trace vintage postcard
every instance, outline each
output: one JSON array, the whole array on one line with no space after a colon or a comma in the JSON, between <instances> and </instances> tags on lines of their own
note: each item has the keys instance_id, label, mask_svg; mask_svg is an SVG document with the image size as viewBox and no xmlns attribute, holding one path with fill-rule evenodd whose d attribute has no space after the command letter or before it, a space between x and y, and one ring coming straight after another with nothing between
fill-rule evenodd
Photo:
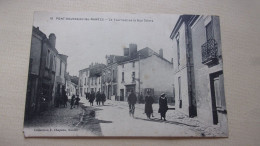
<instances>
[{"instance_id":1,"label":"vintage postcard","mask_svg":"<svg viewBox=\"0 0 260 146\"><path fill-rule=\"evenodd\" d=\"M35 12L32 30L27 89L24 122L24 137L60 137L64 136L71 137L228 137L227 114L224 89L223 64L220 28L220 20L219 16L203 15L146 14L125 13L85 12Z\"/></svg>"}]
</instances>

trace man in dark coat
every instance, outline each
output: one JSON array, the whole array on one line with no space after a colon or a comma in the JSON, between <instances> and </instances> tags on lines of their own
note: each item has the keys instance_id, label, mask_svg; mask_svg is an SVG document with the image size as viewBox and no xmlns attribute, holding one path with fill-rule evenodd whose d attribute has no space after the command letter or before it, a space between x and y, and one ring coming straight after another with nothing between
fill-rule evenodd
<instances>
[{"instance_id":1,"label":"man in dark coat","mask_svg":"<svg viewBox=\"0 0 260 146\"><path fill-rule=\"evenodd\" d=\"M148 95L145 97L145 112L147 116L148 119L150 119L150 117L153 112L152 104L154 103L154 99L153 98L150 94L150 92L147 92Z\"/></svg>"},{"instance_id":2,"label":"man in dark coat","mask_svg":"<svg viewBox=\"0 0 260 146\"><path fill-rule=\"evenodd\" d=\"M159 99L159 110L158 111L161 115L161 121L163 117L164 119L165 122L166 120L165 116L166 118L166 113L168 109L167 100L166 94L162 93Z\"/></svg>"},{"instance_id":3,"label":"man in dark coat","mask_svg":"<svg viewBox=\"0 0 260 146\"><path fill-rule=\"evenodd\" d=\"M94 91L91 91L91 93L89 99L90 105L94 106L93 105L93 103L95 99L95 95Z\"/></svg>"},{"instance_id":4,"label":"man in dark coat","mask_svg":"<svg viewBox=\"0 0 260 146\"><path fill-rule=\"evenodd\" d=\"M102 105L104 105L105 100L106 102L106 97L104 93L104 91L102 91L101 97Z\"/></svg>"},{"instance_id":5,"label":"man in dark coat","mask_svg":"<svg viewBox=\"0 0 260 146\"><path fill-rule=\"evenodd\" d=\"M74 106L75 99L75 95L73 95L70 102L71 108L70 108L71 110Z\"/></svg>"},{"instance_id":6,"label":"man in dark coat","mask_svg":"<svg viewBox=\"0 0 260 146\"><path fill-rule=\"evenodd\" d=\"M80 99L78 94L77 97L75 99L75 104L73 105L76 105L78 109Z\"/></svg>"},{"instance_id":7,"label":"man in dark coat","mask_svg":"<svg viewBox=\"0 0 260 146\"><path fill-rule=\"evenodd\" d=\"M101 99L101 95L99 91L98 91L96 95L96 101L97 105L100 105Z\"/></svg>"},{"instance_id":8,"label":"man in dark coat","mask_svg":"<svg viewBox=\"0 0 260 146\"><path fill-rule=\"evenodd\" d=\"M135 103L136 105L137 98L134 92L133 91L132 89L131 92L128 98L129 110L129 115L133 117L134 117L135 107Z\"/></svg>"}]
</instances>

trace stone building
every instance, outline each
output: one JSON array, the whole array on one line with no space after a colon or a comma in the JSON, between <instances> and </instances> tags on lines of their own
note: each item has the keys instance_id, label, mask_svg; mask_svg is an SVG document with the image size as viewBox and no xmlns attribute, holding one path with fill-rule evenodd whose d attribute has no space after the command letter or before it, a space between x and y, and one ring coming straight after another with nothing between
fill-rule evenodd
<instances>
[{"instance_id":1,"label":"stone building","mask_svg":"<svg viewBox=\"0 0 260 146\"><path fill-rule=\"evenodd\" d=\"M183 15L179 17L170 37L173 41L174 50L177 56L175 58L174 63L175 73L174 75L177 80L175 83L176 97L183 100L183 109L179 108L178 109L191 116L189 117L197 116L202 121L211 125L219 126L221 130L225 133L227 132L227 114L224 91L223 67L220 31L220 24L218 16L190 15ZM180 72L182 63L186 64L187 71ZM185 90L185 86L189 88Z\"/></svg>"},{"instance_id":2,"label":"stone building","mask_svg":"<svg viewBox=\"0 0 260 146\"><path fill-rule=\"evenodd\" d=\"M49 107L54 105L55 93L54 89L56 86L56 81L57 69L62 65L57 63L57 59L61 56L64 58L65 55L59 54L55 47L56 42L56 38L55 34L50 34L48 39L43 32L40 31L38 27L33 27L31 44L30 59L27 89L25 118L30 118L34 114L39 112ZM66 67L66 60L64 60L64 68L63 73L65 73Z\"/></svg>"}]
</instances>

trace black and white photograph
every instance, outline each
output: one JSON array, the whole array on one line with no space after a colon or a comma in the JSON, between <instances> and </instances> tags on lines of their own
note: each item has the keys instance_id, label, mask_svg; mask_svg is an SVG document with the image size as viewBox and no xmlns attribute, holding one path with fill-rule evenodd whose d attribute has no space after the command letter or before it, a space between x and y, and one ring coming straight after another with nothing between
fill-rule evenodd
<instances>
[{"instance_id":1,"label":"black and white photograph","mask_svg":"<svg viewBox=\"0 0 260 146\"><path fill-rule=\"evenodd\" d=\"M34 13L30 49L24 120L24 137L228 137L228 122L225 96L221 36L220 16L211 15L130 13L94 12L48 12L40 11Z\"/></svg>"}]
</instances>

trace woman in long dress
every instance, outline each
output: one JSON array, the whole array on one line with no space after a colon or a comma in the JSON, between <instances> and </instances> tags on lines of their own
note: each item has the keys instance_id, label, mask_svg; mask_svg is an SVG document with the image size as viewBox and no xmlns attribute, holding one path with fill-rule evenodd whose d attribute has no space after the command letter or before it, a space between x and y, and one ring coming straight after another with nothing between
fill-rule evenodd
<instances>
[{"instance_id":1,"label":"woman in long dress","mask_svg":"<svg viewBox=\"0 0 260 146\"><path fill-rule=\"evenodd\" d=\"M159 99L159 111L158 111L161 115L161 121L162 119L163 117L165 122L166 120L166 113L168 109L167 100L166 94L162 93Z\"/></svg>"},{"instance_id":2,"label":"woman in long dress","mask_svg":"<svg viewBox=\"0 0 260 146\"><path fill-rule=\"evenodd\" d=\"M148 94L149 95L145 97L145 112L147 116L148 119L150 119L151 115L153 112L152 104L154 103L154 99L153 98L150 94L151 93L147 92Z\"/></svg>"}]
</instances>

